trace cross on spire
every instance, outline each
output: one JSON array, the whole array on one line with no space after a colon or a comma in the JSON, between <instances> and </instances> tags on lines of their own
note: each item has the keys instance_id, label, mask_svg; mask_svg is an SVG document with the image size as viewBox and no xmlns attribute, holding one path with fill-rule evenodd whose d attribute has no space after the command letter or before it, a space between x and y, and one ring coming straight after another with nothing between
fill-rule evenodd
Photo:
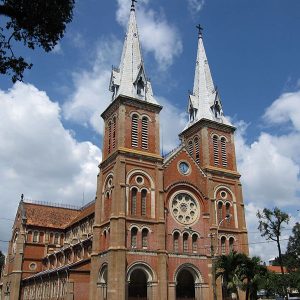
<instances>
[{"instance_id":1,"label":"cross on spire","mask_svg":"<svg viewBox=\"0 0 300 300\"><path fill-rule=\"evenodd\" d=\"M131 0L132 2L131 6L131 10L134 10L135 8L135 3L138 1L136 0Z\"/></svg>"},{"instance_id":2,"label":"cross on spire","mask_svg":"<svg viewBox=\"0 0 300 300\"><path fill-rule=\"evenodd\" d=\"M198 29L198 33L199 37L202 37L202 33L203 29L199 23L196 27Z\"/></svg>"}]
</instances>

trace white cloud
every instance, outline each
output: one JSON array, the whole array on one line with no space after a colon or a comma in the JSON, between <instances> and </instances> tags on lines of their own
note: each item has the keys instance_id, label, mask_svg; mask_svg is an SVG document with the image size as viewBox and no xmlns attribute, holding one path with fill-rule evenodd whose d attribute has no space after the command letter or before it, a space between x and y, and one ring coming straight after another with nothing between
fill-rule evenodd
<instances>
[{"instance_id":1,"label":"white cloud","mask_svg":"<svg viewBox=\"0 0 300 300\"><path fill-rule=\"evenodd\" d=\"M205 1L203 0L187 0L189 9L190 11L193 15L199 12L203 7L205 3Z\"/></svg>"},{"instance_id":2,"label":"white cloud","mask_svg":"<svg viewBox=\"0 0 300 300\"><path fill-rule=\"evenodd\" d=\"M81 205L84 191L86 202L94 198L96 190L96 176L98 172L97 166L101 158L100 149L89 142L77 142L63 126L60 119L60 108L58 104L51 101L45 92L39 90L30 84L17 83L8 91L0 91L0 173L0 181L1 207L0 218L8 218L13 219L22 192L26 198L43 201L48 201L60 203L69 203ZM0 233L2 239L9 239L11 223L1 220ZM4 250L7 245L0 245Z\"/></svg>"},{"instance_id":3,"label":"white cloud","mask_svg":"<svg viewBox=\"0 0 300 300\"><path fill-rule=\"evenodd\" d=\"M271 124L284 124L288 122L292 122L292 124L295 130L300 131L300 91L292 93L285 93L280 96L276 101L274 101L270 107L268 107L264 115L264 119Z\"/></svg>"},{"instance_id":4,"label":"white cloud","mask_svg":"<svg viewBox=\"0 0 300 300\"><path fill-rule=\"evenodd\" d=\"M55 46L51 52L51 53L56 54L63 54L63 51L60 43L58 42Z\"/></svg>"},{"instance_id":5,"label":"white cloud","mask_svg":"<svg viewBox=\"0 0 300 300\"><path fill-rule=\"evenodd\" d=\"M176 27L168 22L164 14L156 12L152 9L147 8L148 1L142 1L138 3L137 14L138 25L142 47L145 51L153 53L156 61L161 70L165 70L172 64L175 57L181 54L182 50L182 42ZM126 0L117 0L118 4L118 9L116 14L118 22L126 28L129 16L130 9Z\"/></svg>"},{"instance_id":6,"label":"white cloud","mask_svg":"<svg viewBox=\"0 0 300 300\"><path fill-rule=\"evenodd\" d=\"M162 97L158 97L157 99L160 104L163 108L160 114L161 141L162 145L161 146L165 154L173 149L179 144L179 140L178 135L183 129L187 123L187 117L186 113L172 104L166 99Z\"/></svg>"},{"instance_id":7,"label":"white cloud","mask_svg":"<svg viewBox=\"0 0 300 300\"><path fill-rule=\"evenodd\" d=\"M72 120L85 126L90 126L98 133L102 134L103 130L103 122L100 116L101 114L109 104L111 100L111 94L108 89L111 72L111 62L120 60L122 43L112 37L110 40L100 42L96 48L96 52L91 65L90 70L81 70L73 74L73 78L75 89L73 93L63 107L64 117L68 120Z\"/></svg>"},{"instance_id":8,"label":"white cloud","mask_svg":"<svg viewBox=\"0 0 300 300\"><path fill-rule=\"evenodd\" d=\"M236 151L238 162L238 169L242 175L241 180L243 184L244 198L246 204L246 219L249 232L250 250L250 254L261 256L265 260L278 255L276 248L273 243L268 244L259 242L264 241L257 230L258 222L256 215L257 210L266 207L271 209L275 206L279 206L284 211L291 212L292 216L291 221L288 227L292 227L295 222L296 212L294 208L298 206L300 199L300 160L299 156L300 138L299 126L300 110L297 106L300 101L300 92L283 94L268 107L263 117L268 126L281 125L281 131L276 134L261 132L258 138L250 144L247 144L246 139L247 127L250 126L242 121L236 124L238 128L236 138ZM281 238L286 239L291 232L286 232ZM283 242L284 247L287 242Z\"/></svg>"}]
</instances>

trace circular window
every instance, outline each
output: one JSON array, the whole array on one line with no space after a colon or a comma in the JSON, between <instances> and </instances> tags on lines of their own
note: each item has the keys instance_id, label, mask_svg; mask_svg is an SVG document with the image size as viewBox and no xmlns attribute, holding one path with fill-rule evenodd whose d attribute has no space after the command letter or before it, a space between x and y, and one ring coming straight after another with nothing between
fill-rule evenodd
<instances>
[{"instance_id":1,"label":"circular window","mask_svg":"<svg viewBox=\"0 0 300 300\"><path fill-rule=\"evenodd\" d=\"M108 188L110 188L112 185L112 178L109 178L108 182L107 183Z\"/></svg>"},{"instance_id":2,"label":"circular window","mask_svg":"<svg viewBox=\"0 0 300 300\"><path fill-rule=\"evenodd\" d=\"M199 214L199 210L197 202L192 196L186 193L178 193L173 199L170 203L170 209L173 216L176 220L182 224L187 225L194 223L198 218Z\"/></svg>"},{"instance_id":3,"label":"circular window","mask_svg":"<svg viewBox=\"0 0 300 300\"><path fill-rule=\"evenodd\" d=\"M227 198L227 193L225 191L221 191L220 195L222 196L220 197L224 199Z\"/></svg>"},{"instance_id":4,"label":"circular window","mask_svg":"<svg viewBox=\"0 0 300 300\"><path fill-rule=\"evenodd\" d=\"M29 269L32 270L36 270L37 266L37 264L33 262L29 264Z\"/></svg>"},{"instance_id":5,"label":"circular window","mask_svg":"<svg viewBox=\"0 0 300 300\"><path fill-rule=\"evenodd\" d=\"M181 174L186 175L190 172L190 167L188 163L183 161L179 163L178 168Z\"/></svg>"},{"instance_id":6,"label":"circular window","mask_svg":"<svg viewBox=\"0 0 300 300\"><path fill-rule=\"evenodd\" d=\"M139 185L144 183L144 181L143 177L139 176L137 176L136 179L136 183L139 184Z\"/></svg>"}]
</instances>

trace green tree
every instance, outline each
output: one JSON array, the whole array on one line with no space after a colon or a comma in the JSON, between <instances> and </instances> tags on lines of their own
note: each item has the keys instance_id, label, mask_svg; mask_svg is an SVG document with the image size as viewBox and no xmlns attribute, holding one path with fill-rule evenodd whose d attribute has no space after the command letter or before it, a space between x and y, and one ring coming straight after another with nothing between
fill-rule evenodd
<instances>
[{"instance_id":1,"label":"green tree","mask_svg":"<svg viewBox=\"0 0 300 300\"><path fill-rule=\"evenodd\" d=\"M242 261L242 263L238 266L237 273L238 276L241 282L241 285L242 289L246 291L246 295L245 299L248 300L248 299L255 300L257 299L257 293L260 288L260 285L262 277L266 275L268 271L266 267L262 264L260 258L255 256L251 258L245 255L244 254Z\"/></svg>"},{"instance_id":2,"label":"green tree","mask_svg":"<svg viewBox=\"0 0 300 300\"><path fill-rule=\"evenodd\" d=\"M300 269L300 224L297 222L294 226L292 231L292 235L289 238L287 249L285 256L287 257L287 261L286 266L288 267L289 271L295 271Z\"/></svg>"},{"instance_id":3,"label":"green tree","mask_svg":"<svg viewBox=\"0 0 300 300\"><path fill-rule=\"evenodd\" d=\"M221 277L222 279L222 288L223 294L225 298L226 299L230 298L231 293L236 293L237 296L239 300L238 287L240 281L238 277L237 270L239 266L244 260L244 254L238 253L234 251L233 251L226 255L222 255L216 259L216 278Z\"/></svg>"},{"instance_id":4,"label":"green tree","mask_svg":"<svg viewBox=\"0 0 300 300\"><path fill-rule=\"evenodd\" d=\"M4 254L0 251L0 275L1 273L1 272L4 266L5 262L5 258Z\"/></svg>"},{"instance_id":5,"label":"green tree","mask_svg":"<svg viewBox=\"0 0 300 300\"><path fill-rule=\"evenodd\" d=\"M13 48L17 42L21 42L30 49L34 49L39 46L47 52L51 51L57 43L64 35L67 23L71 22L73 15L74 0L0 0L0 15L2 15L2 21L0 27L0 73L10 75L13 81L22 80L24 71L31 68L32 64L25 61L24 57L15 55Z\"/></svg>"},{"instance_id":6,"label":"green tree","mask_svg":"<svg viewBox=\"0 0 300 300\"><path fill-rule=\"evenodd\" d=\"M279 262L281 269L282 276L284 273L282 254L280 242L280 238L284 227L284 223L288 224L290 218L288 214L280 210L280 209L276 207L272 210L264 208L262 212L258 211L257 216L259 220L259 224L258 228L261 232L261 236L266 238L267 240L271 240L276 242L277 247L279 256ZM285 294L287 298L287 291L285 286Z\"/></svg>"}]
</instances>

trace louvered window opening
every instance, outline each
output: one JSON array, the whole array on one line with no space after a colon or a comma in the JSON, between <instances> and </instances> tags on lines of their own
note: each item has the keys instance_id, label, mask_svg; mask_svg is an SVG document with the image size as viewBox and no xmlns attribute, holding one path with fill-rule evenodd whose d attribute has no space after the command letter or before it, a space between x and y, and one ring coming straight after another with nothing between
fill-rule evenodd
<instances>
[{"instance_id":1,"label":"louvered window opening","mask_svg":"<svg viewBox=\"0 0 300 300\"><path fill-rule=\"evenodd\" d=\"M148 231L147 229L143 229L142 234L142 246L143 248L147 248L148 246Z\"/></svg>"},{"instance_id":2,"label":"louvered window opening","mask_svg":"<svg viewBox=\"0 0 300 300\"><path fill-rule=\"evenodd\" d=\"M198 165L200 162L199 146L199 139L197 138L194 139L195 149L195 158Z\"/></svg>"},{"instance_id":3,"label":"louvered window opening","mask_svg":"<svg viewBox=\"0 0 300 300\"><path fill-rule=\"evenodd\" d=\"M133 115L132 117L132 121L131 136L131 140L132 138L131 143L132 147L138 147L138 117L137 115Z\"/></svg>"},{"instance_id":4,"label":"louvered window opening","mask_svg":"<svg viewBox=\"0 0 300 300\"><path fill-rule=\"evenodd\" d=\"M198 238L196 234L195 233L192 237L192 248L193 252L197 252L197 247L198 249L197 245L198 246L197 244Z\"/></svg>"},{"instance_id":5,"label":"louvered window opening","mask_svg":"<svg viewBox=\"0 0 300 300\"><path fill-rule=\"evenodd\" d=\"M112 148L115 149L116 145L116 117L114 117L113 120L113 125L112 140Z\"/></svg>"},{"instance_id":6,"label":"louvered window opening","mask_svg":"<svg viewBox=\"0 0 300 300\"><path fill-rule=\"evenodd\" d=\"M221 253L222 255L226 254L226 240L223 236L221 239Z\"/></svg>"},{"instance_id":7,"label":"louvered window opening","mask_svg":"<svg viewBox=\"0 0 300 300\"><path fill-rule=\"evenodd\" d=\"M179 235L176 231L176 233L174 233L173 240L173 248L174 252L178 252L179 248Z\"/></svg>"},{"instance_id":8,"label":"louvered window opening","mask_svg":"<svg viewBox=\"0 0 300 300\"><path fill-rule=\"evenodd\" d=\"M193 156L193 143L191 140L188 144L188 151L191 156Z\"/></svg>"},{"instance_id":9,"label":"louvered window opening","mask_svg":"<svg viewBox=\"0 0 300 300\"><path fill-rule=\"evenodd\" d=\"M142 120L142 148L144 149L148 149L148 119L145 117L143 117Z\"/></svg>"},{"instance_id":10,"label":"louvered window opening","mask_svg":"<svg viewBox=\"0 0 300 300\"><path fill-rule=\"evenodd\" d=\"M227 165L227 160L226 145L226 141L223 137L221 140L221 148L222 160L222 164L225 168Z\"/></svg>"},{"instance_id":11,"label":"louvered window opening","mask_svg":"<svg viewBox=\"0 0 300 300\"><path fill-rule=\"evenodd\" d=\"M147 192L146 190L142 190L141 195L141 214L142 216L146 216L147 202L146 204L147 200Z\"/></svg>"},{"instance_id":12,"label":"louvered window opening","mask_svg":"<svg viewBox=\"0 0 300 300\"><path fill-rule=\"evenodd\" d=\"M220 201L218 204L218 220L221 221L223 217L223 205Z\"/></svg>"},{"instance_id":13,"label":"louvered window opening","mask_svg":"<svg viewBox=\"0 0 300 300\"><path fill-rule=\"evenodd\" d=\"M132 248L136 248L137 246L137 229L135 228L134 227L131 231L131 246Z\"/></svg>"},{"instance_id":14,"label":"louvered window opening","mask_svg":"<svg viewBox=\"0 0 300 300\"><path fill-rule=\"evenodd\" d=\"M219 151L218 142L218 138L219 137L215 136L213 138L213 144L214 160L214 165L219 165Z\"/></svg>"},{"instance_id":15,"label":"louvered window opening","mask_svg":"<svg viewBox=\"0 0 300 300\"><path fill-rule=\"evenodd\" d=\"M108 125L108 153L112 152L111 151L111 131L112 129L111 120Z\"/></svg>"},{"instance_id":16,"label":"louvered window opening","mask_svg":"<svg viewBox=\"0 0 300 300\"><path fill-rule=\"evenodd\" d=\"M183 237L183 251L184 253L188 252L188 234L184 234Z\"/></svg>"},{"instance_id":17,"label":"louvered window opening","mask_svg":"<svg viewBox=\"0 0 300 300\"><path fill-rule=\"evenodd\" d=\"M226 216L229 216L230 214L230 204L228 203L226 203ZM227 222L229 223L231 219L229 218L227 218Z\"/></svg>"},{"instance_id":18,"label":"louvered window opening","mask_svg":"<svg viewBox=\"0 0 300 300\"><path fill-rule=\"evenodd\" d=\"M230 252L234 251L234 240L235 239L231 238L229 240L229 248Z\"/></svg>"},{"instance_id":19,"label":"louvered window opening","mask_svg":"<svg viewBox=\"0 0 300 300\"><path fill-rule=\"evenodd\" d=\"M132 193L131 206L131 213L132 215L136 215L137 201L137 190L138 189L134 188L131 193Z\"/></svg>"}]
</instances>

